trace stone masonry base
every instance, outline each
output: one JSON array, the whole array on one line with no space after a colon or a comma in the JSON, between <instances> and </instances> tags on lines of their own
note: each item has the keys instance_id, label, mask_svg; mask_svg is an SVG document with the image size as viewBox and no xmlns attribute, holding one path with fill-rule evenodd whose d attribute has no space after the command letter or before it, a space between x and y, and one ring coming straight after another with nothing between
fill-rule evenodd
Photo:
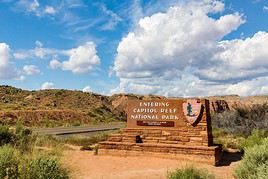
<instances>
[{"instance_id":1,"label":"stone masonry base","mask_svg":"<svg viewBox=\"0 0 268 179\"><path fill-rule=\"evenodd\" d=\"M114 142L106 141L99 143L100 147L99 152L100 155L105 155L128 156L150 156L164 158L178 159L182 159L199 162L202 162L214 165L218 164L221 157L222 146L191 146L176 144L172 144L150 143L138 143L118 142Z\"/></svg>"}]
</instances>

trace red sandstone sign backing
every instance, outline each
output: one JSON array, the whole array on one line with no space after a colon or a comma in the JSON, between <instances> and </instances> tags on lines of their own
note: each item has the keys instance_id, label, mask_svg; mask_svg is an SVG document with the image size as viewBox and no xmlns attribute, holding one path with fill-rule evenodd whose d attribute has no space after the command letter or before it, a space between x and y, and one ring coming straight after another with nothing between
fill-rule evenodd
<instances>
[{"instance_id":1,"label":"red sandstone sign backing","mask_svg":"<svg viewBox=\"0 0 268 179\"><path fill-rule=\"evenodd\" d=\"M145 127L143 126L152 127L170 127L177 128L189 125L196 125L198 121L202 116L202 105L200 99L190 99L185 101L179 100L166 99L162 100L131 100L128 102L127 113L127 119L128 127Z\"/></svg>"}]
</instances>

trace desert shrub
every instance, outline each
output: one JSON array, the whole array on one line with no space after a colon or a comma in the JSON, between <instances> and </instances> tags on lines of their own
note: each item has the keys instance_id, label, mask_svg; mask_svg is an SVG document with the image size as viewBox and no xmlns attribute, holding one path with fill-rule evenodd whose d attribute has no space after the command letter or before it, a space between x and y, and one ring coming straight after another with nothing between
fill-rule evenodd
<instances>
[{"instance_id":1,"label":"desert shrub","mask_svg":"<svg viewBox=\"0 0 268 179\"><path fill-rule=\"evenodd\" d=\"M32 131L30 129L24 128L22 128L18 130L15 130L15 133L14 146L20 150L22 152L29 152L33 149L36 138L36 136L32 135Z\"/></svg>"},{"instance_id":2,"label":"desert shrub","mask_svg":"<svg viewBox=\"0 0 268 179\"><path fill-rule=\"evenodd\" d=\"M229 111L225 111L221 113L216 113L212 115L212 126L217 127L225 130L229 133L233 134L237 134L245 136L249 136L254 129L264 130L268 128L268 105L266 104L261 104L263 105L256 104L249 108L237 108L234 110Z\"/></svg>"},{"instance_id":3,"label":"desert shrub","mask_svg":"<svg viewBox=\"0 0 268 179\"><path fill-rule=\"evenodd\" d=\"M40 155L33 158L28 159L25 163L23 167L22 166L23 170L21 173L21 178L24 179L69 179L68 172L65 168L61 167L63 166L59 163L58 159L52 156L48 155Z\"/></svg>"},{"instance_id":4,"label":"desert shrub","mask_svg":"<svg viewBox=\"0 0 268 179\"><path fill-rule=\"evenodd\" d=\"M13 138L13 134L12 134L7 126L4 126L0 124L0 146L4 145L5 144L11 143Z\"/></svg>"},{"instance_id":5,"label":"desert shrub","mask_svg":"<svg viewBox=\"0 0 268 179\"><path fill-rule=\"evenodd\" d=\"M261 144L264 138L268 137L268 131L266 130L253 130L251 134L247 137L239 135L231 134L230 132L230 134L224 130L219 128L213 127L212 134L213 132L213 139L214 143L218 144L222 144L224 150L227 151L231 148L232 149L237 149L242 152L243 150L244 152L244 148L253 146Z\"/></svg>"},{"instance_id":6,"label":"desert shrub","mask_svg":"<svg viewBox=\"0 0 268 179\"><path fill-rule=\"evenodd\" d=\"M214 179L215 177L213 175L209 174L207 170L202 169L197 169L193 167L184 167L186 168L178 169L176 171L168 173L168 174L167 178L170 179Z\"/></svg>"},{"instance_id":7,"label":"desert shrub","mask_svg":"<svg viewBox=\"0 0 268 179\"><path fill-rule=\"evenodd\" d=\"M260 145L255 145L252 147L245 148L245 154L241 162L237 168L235 170L235 177L239 179L264 179L268 178L268 138L265 138Z\"/></svg>"},{"instance_id":8,"label":"desert shrub","mask_svg":"<svg viewBox=\"0 0 268 179\"><path fill-rule=\"evenodd\" d=\"M122 119L114 114L107 106L103 105L101 106L99 106L88 112L87 115L93 118L94 122L98 122L97 123L101 122L110 123L108 122L113 122L117 121L122 120Z\"/></svg>"},{"instance_id":9,"label":"desert shrub","mask_svg":"<svg viewBox=\"0 0 268 179\"><path fill-rule=\"evenodd\" d=\"M16 129L11 130L8 126L4 126L0 125L0 146L6 144L12 145L13 146L18 149L22 152L25 152L31 150L33 147L34 142L36 137L32 135L32 131L30 129L24 128L22 124L18 122L15 128Z\"/></svg>"},{"instance_id":10,"label":"desert shrub","mask_svg":"<svg viewBox=\"0 0 268 179\"><path fill-rule=\"evenodd\" d=\"M76 120L72 122L72 126L81 126L81 121L77 120Z\"/></svg>"},{"instance_id":11,"label":"desert shrub","mask_svg":"<svg viewBox=\"0 0 268 179\"><path fill-rule=\"evenodd\" d=\"M247 137L243 144L243 148L251 147L255 145L259 145L263 142L264 138L268 137L268 131L264 130L254 130L251 135Z\"/></svg>"},{"instance_id":12,"label":"desert shrub","mask_svg":"<svg viewBox=\"0 0 268 179\"><path fill-rule=\"evenodd\" d=\"M19 160L18 153L16 150L9 146L5 145L5 146L0 147L0 178L3 178L14 179L18 178L19 174Z\"/></svg>"},{"instance_id":13,"label":"desert shrub","mask_svg":"<svg viewBox=\"0 0 268 179\"><path fill-rule=\"evenodd\" d=\"M223 129L215 127L213 127L212 130L213 137L217 137L215 138L223 136L228 135L228 132L227 132Z\"/></svg>"},{"instance_id":14,"label":"desert shrub","mask_svg":"<svg viewBox=\"0 0 268 179\"><path fill-rule=\"evenodd\" d=\"M42 125L49 128L55 127L56 126L55 122L57 122L50 119L47 117L45 117L43 121L42 119L42 123L44 123Z\"/></svg>"}]
</instances>

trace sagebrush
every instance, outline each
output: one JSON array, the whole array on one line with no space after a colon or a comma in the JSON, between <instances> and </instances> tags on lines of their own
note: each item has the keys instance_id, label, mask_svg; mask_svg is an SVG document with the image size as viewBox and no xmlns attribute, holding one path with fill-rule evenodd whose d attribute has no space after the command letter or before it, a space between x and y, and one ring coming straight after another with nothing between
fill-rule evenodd
<instances>
[{"instance_id":1,"label":"sagebrush","mask_svg":"<svg viewBox=\"0 0 268 179\"><path fill-rule=\"evenodd\" d=\"M65 168L63 168L56 157L48 155L39 155L39 156L31 158L27 160L26 161L22 168L23 168L23 172L21 172L21 178L26 179L69 179L68 172Z\"/></svg>"},{"instance_id":2,"label":"sagebrush","mask_svg":"<svg viewBox=\"0 0 268 179\"><path fill-rule=\"evenodd\" d=\"M208 173L208 171L204 169L198 169L191 166L186 166L186 167L179 169L176 170L172 172L169 172L167 178L170 179L215 179L215 176L212 175Z\"/></svg>"},{"instance_id":3,"label":"sagebrush","mask_svg":"<svg viewBox=\"0 0 268 179\"><path fill-rule=\"evenodd\" d=\"M245 148L245 154L241 162L237 168L236 169L234 174L237 179L264 179L268 178L268 138L265 138L260 145L255 145L252 147Z\"/></svg>"}]
</instances>

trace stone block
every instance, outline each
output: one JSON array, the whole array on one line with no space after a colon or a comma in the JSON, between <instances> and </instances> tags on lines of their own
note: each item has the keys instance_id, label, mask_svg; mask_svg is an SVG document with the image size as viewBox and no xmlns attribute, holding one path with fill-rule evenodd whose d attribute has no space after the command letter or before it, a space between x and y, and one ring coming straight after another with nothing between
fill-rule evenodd
<instances>
[{"instance_id":1,"label":"stone block","mask_svg":"<svg viewBox=\"0 0 268 179\"><path fill-rule=\"evenodd\" d=\"M159 141L159 143L170 144L179 144L179 141L170 141L166 140L163 140Z\"/></svg>"},{"instance_id":2,"label":"stone block","mask_svg":"<svg viewBox=\"0 0 268 179\"><path fill-rule=\"evenodd\" d=\"M143 143L158 143L158 140L149 140L145 139L144 138Z\"/></svg>"},{"instance_id":3,"label":"stone block","mask_svg":"<svg viewBox=\"0 0 268 179\"><path fill-rule=\"evenodd\" d=\"M189 137L190 139L190 141L194 141L201 142L203 141L202 137Z\"/></svg>"},{"instance_id":4,"label":"stone block","mask_svg":"<svg viewBox=\"0 0 268 179\"><path fill-rule=\"evenodd\" d=\"M109 140L107 141L117 142L121 142L122 141L122 137L111 137L107 139Z\"/></svg>"}]
</instances>

